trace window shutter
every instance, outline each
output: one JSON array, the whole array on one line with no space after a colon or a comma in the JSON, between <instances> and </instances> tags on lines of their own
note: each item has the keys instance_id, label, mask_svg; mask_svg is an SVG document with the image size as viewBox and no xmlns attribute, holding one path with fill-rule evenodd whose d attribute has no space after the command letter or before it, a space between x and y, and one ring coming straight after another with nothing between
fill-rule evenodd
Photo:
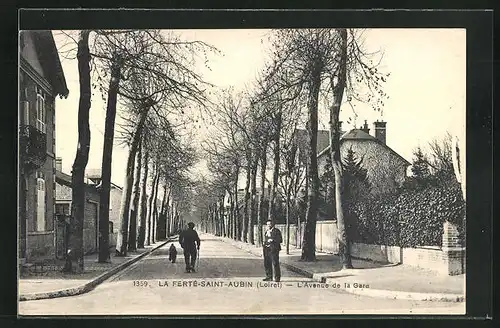
<instances>
[{"instance_id":1,"label":"window shutter","mask_svg":"<svg viewBox=\"0 0 500 328\"><path fill-rule=\"evenodd\" d=\"M45 182L42 178L38 178L37 181L37 222L36 227L37 227L36 231L44 231L45 229Z\"/></svg>"},{"instance_id":2,"label":"window shutter","mask_svg":"<svg viewBox=\"0 0 500 328\"><path fill-rule=\"evenodd\" d=\"M26 101L22 101L22 121L22 125L29 125L29 113L30 105L29 101L25 100Z\"/></svg>"}]
</instances>

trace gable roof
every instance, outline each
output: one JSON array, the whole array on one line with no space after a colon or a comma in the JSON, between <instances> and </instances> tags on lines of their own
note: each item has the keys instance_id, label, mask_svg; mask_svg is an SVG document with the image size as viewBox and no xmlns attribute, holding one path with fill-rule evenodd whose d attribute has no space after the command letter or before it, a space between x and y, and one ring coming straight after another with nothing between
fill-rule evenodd
<instances>
[{"instance_id":1,"label":"gable roof","mask_svg":"<svg viewBox=\"0 0 500 328\"><path fill-rule=\"evenodd\" d=\"M54 89L55 94L67 98L69 92L57 49L54 38L51 31L24 31L21 33L29 33L32 37L37 54L44 73L47 79Z\"/></svg>"},{"instance_id":2,"label":"gable roof","mask_svg":"<svg viewBox=\"0 0 500 328\"><path fill-rule=\"evenodd\" d=\"M329 135L329 130L318 130L317 141L317 153L319 154L324 150L329 147L330 138ZM297 145L297 147L301 150L307 149L308 143L308 134L307 130L303 129L295 129L295 138ZM301 160L306 156L307 156L304 151L300 151L299 155ZM341 131L341 135L346 132Z\"/></svg>"},{"instance_id":3,"label":"gable roof","mask_svg":"<svg viewBox=\"0 0 500 328\"><path fill-rule=\"evenodd\" d=\"M341 135L340 142L347 140L370 141L376 142L384 147L407 164L408 165L412 165L407 160L391 148L381 141L373 136L359 129L353 129ZM321 152L318 152L318 157L322 156L329 152L330 146L326 146Z\"/></svg>"},{"instance_id":4,"label":"gable roof","mask_svg":"<svg viewBox=\"0 0 500 328\"><path fill-rule=\"evenodd\" d=\"M61 171L57 170L56 171L56 182L62 185L64 185L70 187L72 186L72 176ZM85 181L85 186L88 187L94 188L94 191L96 186L97 185L88 182L88 179L86 183Z\"/></svg>"},{"instance_id":5,"label":"gable roof","mask_svg":"<svg viewBox=\"0 0 500 328\"><path fill-rule=\"evenodd\" d=\"M97 169L87 169L86 172L86 178L90 179L91 180L95 183L98 184L100 184L101 180L101 169L99 168ZM120 186L116 184L111 181L110 185L112 186L110 187L120 190L121 192L123 188Z\"/></svg>"}]
</instances>

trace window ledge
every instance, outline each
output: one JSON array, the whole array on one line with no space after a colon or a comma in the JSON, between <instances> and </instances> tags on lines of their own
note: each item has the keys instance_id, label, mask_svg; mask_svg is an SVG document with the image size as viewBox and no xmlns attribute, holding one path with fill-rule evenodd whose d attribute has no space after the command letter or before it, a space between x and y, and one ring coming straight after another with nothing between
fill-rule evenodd
<instances>
[{"instance_id":1,"label":"window ledge","mask_svg":"<svg viewBox=\"0 0 500 328\"><path fill-rule=\"evenodd\" d=\"M53 229L52 231L36 231L28 232L28 236L33 235L47 235L52 234L54 233Z\"/></svg>"}]
</instances>

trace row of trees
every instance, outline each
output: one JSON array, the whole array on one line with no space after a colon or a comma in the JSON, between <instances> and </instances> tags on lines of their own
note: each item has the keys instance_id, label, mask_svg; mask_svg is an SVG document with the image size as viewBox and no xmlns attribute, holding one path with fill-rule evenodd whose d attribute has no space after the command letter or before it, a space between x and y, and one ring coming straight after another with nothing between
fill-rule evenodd
<instances>
[{"instance_id":1,"label":"row of trees","mask_svg":"<svg viewBox=\"0 0 500 328\"><path fill-rule=\"evenodd\" d=\"M352 267L343 213L343 167L340 156L340 130L339 117L341 105L344 99L354 108L357 102L369 103L376 110L380 110L386 97L382 85L388 75L379 72L373 57L362 49L363 31L347 29L284 29L273 31L270 36L271 51L269 61L250 91L239 93L227 89L213 111L218 129L206 143L205 149L212 174L207 185L213 201L204 205L202 218L205 227L220 227L214 232L260 246L264 219L264 204L268 203L267 219L275 219L277 200L283 200L286 206L286 220L289 224L290 207L300 199L299 190L304 181L306 187L304 197L307 204L302 244L302 260L315 261L315 234L320 186L317 158L318 110L321 104L329 110L331 161L335 178L335 195L340 251L344 268ZM229 199L228 228L224 227L223 216L220 209L227 193ZM241 171L245 173L243 196L243 202L239 198L238 184ZM299 143L297 128L306 125L306 144ZM258 226L257 240L254 241L253 224ZM266 173L268 166L272 171L272 177L267 177ZM257 189L261 190L257 199ZM287 239L287 252L290 247Z\"/></svg>"},{"instance_id":2,"label":"row of trees","mask_svg":"<svg viewBox=\"0 0 500 328\"><path fill-rule=\"evenodd\" d=\"M189 133L182 132L192 116L184 113L190 108L204 108L208 102L206 91L210 86L194 69L199 57L206 53L217 49L200 41L184 41L172 32L156 30L82 30L77 36L65 33L77 46L80 98L78 112L78 147L72 170L72 217L70 245L72 252L67 270L83 271L84 176L90 149L90 137L89 116L94 91L100 92L107 101L100 189L99 228L99 262L109 261L109 209L112 155L115 139L120 139L129 149L120 210L120 226L117 238L116 256L125 256L128 252L144 246L180 228L180 217L187 204L192 185L187 171L196 161L195 151L191 146ZM124 123L120 125L116 124L117 107ZM120 135L114 138L117 127ZM73 261L77 262L76 266L71 265ZM157 203L161 196L161 205Z\"/></svg>"}]
</instances>

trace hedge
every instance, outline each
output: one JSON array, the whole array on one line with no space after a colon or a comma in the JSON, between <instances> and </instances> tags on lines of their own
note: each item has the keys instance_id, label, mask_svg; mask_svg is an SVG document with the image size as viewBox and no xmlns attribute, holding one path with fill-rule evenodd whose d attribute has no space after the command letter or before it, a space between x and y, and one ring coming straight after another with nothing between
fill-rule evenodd
<instances>
[{"instance_id":1,"label":"hedge","mask_svg":"<svg viewBox=\"0 0 500 328\"><path fill-rule=\"evenodd\" d=\"M442 246L443 223L447 220L456 224L461 235L461 242L465 243L465 204L458 184L451 182L437 186L431 186L418 190L404 190L398 195L375 199L371 199L363 202L346 202L348 215L349 232L353 241L363 243L406 247L425 246Z\"/></svg>"}]
</instances>

